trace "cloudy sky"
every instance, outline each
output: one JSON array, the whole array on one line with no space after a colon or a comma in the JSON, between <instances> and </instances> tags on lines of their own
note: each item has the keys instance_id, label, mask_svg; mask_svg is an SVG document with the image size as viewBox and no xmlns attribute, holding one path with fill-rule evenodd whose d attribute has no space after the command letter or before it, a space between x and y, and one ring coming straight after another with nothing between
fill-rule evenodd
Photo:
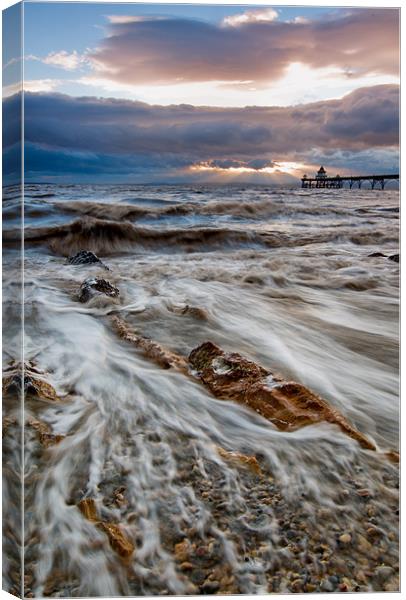
<instances>
[{"instance_id":1,"label":"cloudy sky","mask_svg":"<svg viewBox=\"0 0 406 600\"><path fill-rule=\"evenodd\" d=\"M292 183L306 171L311 174L321 162L334 174L398 171L399 14L397 9L256 6L60 3L26 3L25 8L25 163L27 179L39 181L110 181L114 182L249 181L261 183ZM19 103L18 94L19 50L10 43L3 57L4 108L8 113L5 136L5 165L11 179L16 168ZM9 9L5 24L16 21L16 10Z\"/></svg>"}]
</instances>

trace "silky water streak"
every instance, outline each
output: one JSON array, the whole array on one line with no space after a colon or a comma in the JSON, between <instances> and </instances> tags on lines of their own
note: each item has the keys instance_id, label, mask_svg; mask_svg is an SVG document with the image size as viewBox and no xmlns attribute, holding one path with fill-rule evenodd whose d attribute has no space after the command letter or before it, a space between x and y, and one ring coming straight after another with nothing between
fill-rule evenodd
<instances>
[{"instance_id":1,"label":"silky water streak","mask_svg":"<svg viewBox=\"0 0 406 600\"><path fill-rule=\"evenodd\" d=\"M15 373L21 361L17 336L4 353L5 514L16 497L10 482L21 466L17 446L19 419L13 398L25 389L25 458L24 594L28 597L121 596L176 594L398 590L398 299L398 191L278 190L257 186L169 186L29 184L25 186L25 291L24 380ZM365 449L333 423L322 421L285 431L246 404L210 390L188 358L192 350L208 340L227 353L237 353L271 374L266 382L270 389L280 380L298 382L328 403L371 442L376 450ZM20 242L18 189L9 186L4 193L4 243L6 324L17 321L20 309L15 290ZM18 595L19 555L9 551L4 562L4 588ZM12 521L4 528L5 548L20 544ZM215 377L226 377L228 366L222 361L214 363Z\"/></svg>"}]
</instances>

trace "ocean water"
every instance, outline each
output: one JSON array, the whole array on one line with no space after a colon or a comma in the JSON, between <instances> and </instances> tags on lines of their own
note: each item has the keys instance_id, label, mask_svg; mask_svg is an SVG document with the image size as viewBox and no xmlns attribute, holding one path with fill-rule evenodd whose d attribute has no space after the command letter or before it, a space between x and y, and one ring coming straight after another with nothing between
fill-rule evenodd
<instances>
[{"instance_id":1,"label":"ocean water","mask_svg":"<svg viewBox=\"0 0 406 600\"><path fill-rule=\"evenodd\" d=\"M167 186L30 184L25 186L24 211L24 362L57 392L60 402L27 402L25 417L37 419L63 440L42 450L31 430L27 431L24 464L26 476L25 572L27 593L37 596L117 596L124 595L325 591L367 591L398 588L398 465L389 462L384 452L398 449L399 421L399 264L387 257L399 252L399 192L395 190L311 190L232 186ZM285 433L244 405L214 398L198 379L158 365L127 341L120 339L111 322L117 315L131 331L183 357L208 339L229 352L237 352L290 381L300 382L323 398L377 445L377 452L366 451L332 424L322 423ZM20 212L18 188L4 189L3 212L4 315L10 326L4 351L5 372L21 359L17 323L20 308L18 300L20 233ZM76 505L85 498L93 498L103 521L117 523L136 549L125 562L110 545L105 533L84 517ZM78 301L78 290L87 277L103 277L120 290L118 298L97 297L84 304ZM219 448L257 458L261 476L218 452ZM67 264L67 258L82 250L92 251L108 266ZM16 567L11 558L5 566L6 589L13 589ZM9 451L5 469L17 469L18 453ZM13 514L13 490L6 497L6 510ZM190 548L182 554L180 543ZM369 257L377 251L386 256Z\"/></svg>"}]
</instances>

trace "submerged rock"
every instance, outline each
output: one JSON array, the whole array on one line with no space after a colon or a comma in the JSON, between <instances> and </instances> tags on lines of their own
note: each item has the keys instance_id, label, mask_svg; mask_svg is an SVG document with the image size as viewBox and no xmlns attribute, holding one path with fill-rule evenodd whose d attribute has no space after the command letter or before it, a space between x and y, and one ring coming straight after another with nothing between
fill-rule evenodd
<instances>
[{"instance_id":1,"label":"submerged rock","mask_svg":"<svg viewBox=\"0 0 406 600\"><path fill-rule=\"evenodd\" d=\"M262 473L260 466L255 456L249 456L241 453L228 451L221 447L217 447L217 451L219 455L223 458L232 462L239 463L244 465L251 469L256 475L261 475Z\"/></svg>"},{"instance_id":2,"label":"submerged rock","mask_svg":"<svg viewBox=\"0 0 406 600\"><path fill-rule=\"evenodd\" d=\"M34 418L29 418L27 421L27 426L34 430L40 443L43 447L47 448L51 446L59 444L66 436L59 434L53 434L49 426L44 422Z\"/></svg>"},{"instance_id":3,"label":"submerged rock","mask_svg":"<svg viewBox=\"0 0 406 600\"><path fill-rule=\"evenodd\" d=\"M74 255L68 258L67 262L72 265L97 264L104 267L105 269L110 270L92 251L81 250Z\"/></svg>"},{"instance_id":4,"label":"submerged rock","mask_svg":"<svg viewBox=\"0 0 406 600\"><path fill-rule=\"evenodd\" d=\"M133 543L118 524L104 521L99 518L95 502L93 498L84 498L78 504L78 508L86 519L93 523L102 531L106 534L113 550L121 557L125 559L130 557L133 553L135 548Z\"/></svg>"},{"instance_id":5,"label":"submerged rock","mask_svg":"<svg viewBox=\"0 0 406 600\"><path fill-rule=\"evenodd\" d=\"M401 262L400 261L400 255L398 254L393 254L388 257L388 259L393 261L397 263Z\"/></svg>"},{"instance_id":6,"label":"submerged rock","mask_svg":"<svg viewBox=\"0 0 406 600\"><path fill-rule=\"evenodd\" d=\"M193 306L187 304L181 307L171 305L173 306L168 306L168 310L176 314L189 316L198 320L207 321L209 317L207 311L201 307Z\"/></svg>"},{"instance_id":7,"label":"submerged rock","mask_svg":"<svg viewBox=\"0 0 406 600\"><path fill-rule=\"evenodd\" d=\"M119 296L119 289L110 284L107 280L100 278L87 278L82 284L79 291L78 296L80 302L85 303L97 295L104 295L109 297L116 298Z\"/></svg>"},{"instance_id":8,"label":"submerged rock","mask_svg":"<svg viewBox=\"0 0 406 600\"><path fill-rule=\"evenodd\" d=\"M389 255L389 256L380 252L376 252L369 254L368 257L377 257L388 258L388 259L397 263L399 263L400 259L400 255L398 254Z\"/></svg>"},{"instance_id":9,"label":"submerged rock","mask_svg":"<svg viewBox=\"0 0 406 600\"><path fill-rule=\"evenodd\" d=\"M183 372L187 372L187 364L185 359L165 348L155 341L140 335L133 331L131 331L127 323L119 317L114 316L111 321L116 331L121 338L137 347L141 351L143 355L150 359L161 367L166 369L173 368L179 369Z\"/></svg>"},{"instance_id":10,"label":"submerged rock","mask_svg":"<svg viewBox=\"0 0 406 600\"><path fill-rule=\"evenodd\" d=\"M292 431L307 425L323 422L328 422L338 425L342 431L357 441L362 447L372 450L376 450L375 445L365 436L349 423L345 417L321 398L301 384L294 382L287 382L275 377L267 370L237 353L226 353L212 342L206 342L192 351L189 357L189 362L201 380L217 398L233 400L248 406L273 423L280 429L286 431Z\"/></svg>"}]
</instances>

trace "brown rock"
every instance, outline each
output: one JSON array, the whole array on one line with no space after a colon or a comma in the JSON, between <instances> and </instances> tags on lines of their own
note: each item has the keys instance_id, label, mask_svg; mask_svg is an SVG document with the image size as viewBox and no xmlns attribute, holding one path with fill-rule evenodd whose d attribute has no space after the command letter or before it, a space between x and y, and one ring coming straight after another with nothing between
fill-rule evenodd
<instances>
[{"instance_id":1,"label":"brown rock","mask_svg":"<svg viewBox=\"0 0 406 600\"><path fill-rule=\"evenodd\" d=\"M61 398L57 394L55 390L50 384L39 377L37 373L34 374L30 367L24 365L24 368L18 365L13 373L13 374L3 379L3 395L11 394L20 395L24 386L25 399L38 398L47 401L56 402L60 402Z\"/></svg>"},{"instance_id":2,"label":"brown rock","mask_svg":"<svg viewBox=\"0 0 406 600\"><path fill-rule=\"evenodd\" d=\"M190 545L189 541L185 539L185 540L175 545L174 549L175 555L176 560L182 563L188 562L190 550Z\"/></svg>"},{"instance_id":3,"label":"brown rock","mask_svg":"<svg viewBox=\"0 0 406 600\"><path fill-rule=\"evenodd\" d=\"M187 305L180 307L175 306L171 305L172 306L168 306L168 310L176 314L185 315L190 316L198 320L207 321L208 319L208 314L205 309L198 307Z\"/></svg>"},{"instance_id":4,"label":"brown rock","mask_svg":"<svg viewBox=\"0 0 406 600\"><path fill-rule=\"evenodd\" d=\"M392 450L385 452L385 455L391 462L395 463L399 463L400 461L400 456L399 452Z\"/></svg>"},{"instance_id":5,"label":"brown rock","mask_svg":"<svg viewBox=\"0 0 406 600\"><path fill-rule=\"evenodd\" d=\"M7 433L9 428L18 424L18 421L16 417L6 416L4 416L2 422L2 430L3 436Z\"/></svg>"},{"instance_id":6,"label":"brown rock","mask_svg":"<svg viewBox=\"0 0 406 600\"><path fill-rule=\"evenodd\" d=\"M372 493L367 489L359 489L361 490L357 490L357 492L356 492L359 497L367 498L372 497Z\"/></svg>"},{"instance_id":7,"label":"brown rock","mask_svg":"<svg viewBox=\"0 0 406 600\"><path fill-rule=\"evenodd\" d=\"M227 451L221 447L217 447L217 451L219 455L223 458L232 462L241 463L249 468L258 475L261 475L262 473L260 466L255 456L248 456L240 453Z\"/></svg>"},{"instance_id":8,"label":"brown rock","mask_svg":"<svg viewBox=\"0 0 406 600\"><path fill-rule=\"evenodd\" d=\"M60 443L66 436L58 434L53 434L49 426L44 422L34 418L29 418L27 421L27 427L34 429L41 445L47 448L53 445Z\"/></svg>"},{"instance_id":9,"label":"brown rock","mask_svg":"<svg viewBox=\"0 0 406 600\"><path fill-rule=\"evenodd\" d=\"M121 338L137 347L141 351L143 355L150 359L161 367L166 369L173 368L186 372L188 371L186 360L182 357L173 353L162 346L158 343L150 339L140 335L133 331L131 331L127 323L119 317L113 316L111 321L115 330Z\"/></svg>"},{"instance_id":10,"label":"brown rock","mask_svg":"<svg viewBox=\"0 0 406 600\"><path fill-rule=\"evenodd\" d=\"M95 502L93 498L85 498L78 503L78 507L86 519L93 523L107 535L112 548L118 555L124 559L129 558L134 551L134 544L126 535L118 524L103 521L99 518Z\"/></svg>"},{"instance_id":11,"label":"brown rock","mask_svg":"<svg viewBox=\"0 0 406 600\"><path fill-rule=\"evenodd\" d=\"M109 539L110 544L112 548L117 554L123 558L127 558L131 556L134 550L134 545L125 534L122 530L119 525L113 523L103 522L98 523L98 528L105 532Z\"/></svg>"},{"instance_id":12,"label":"brown rock","mask_svg":"<svg viewBox=\"0 0 406 600\"><path fill-rule=\"evenodd\" d=\"M342 431L359 442L362 447L372 450L376 450L375 445L365 436L349 423L347 419L325 401L301 384L293 382L287 382L273 376L269 371L236 353L226 353L220 348L211 342L206 342L192 351L189 357L189 362L192 368L197 371L200 379L216 397L235 401L249 406L258 413L275 424L280 430L293 431L304 426L325 421L338 425Z\"/></svg>"},{"instance_id":13,"label":"brown rock","mask_svg":"<svg viewBox=\"0 0 406 600\"><path fill-rule=\"evenodd\" d=\"M87 520L97 522L99 521L99 519L95 502L93 498L83 498L78 504L79 509Z\"/></svg>"}]
</instances>

